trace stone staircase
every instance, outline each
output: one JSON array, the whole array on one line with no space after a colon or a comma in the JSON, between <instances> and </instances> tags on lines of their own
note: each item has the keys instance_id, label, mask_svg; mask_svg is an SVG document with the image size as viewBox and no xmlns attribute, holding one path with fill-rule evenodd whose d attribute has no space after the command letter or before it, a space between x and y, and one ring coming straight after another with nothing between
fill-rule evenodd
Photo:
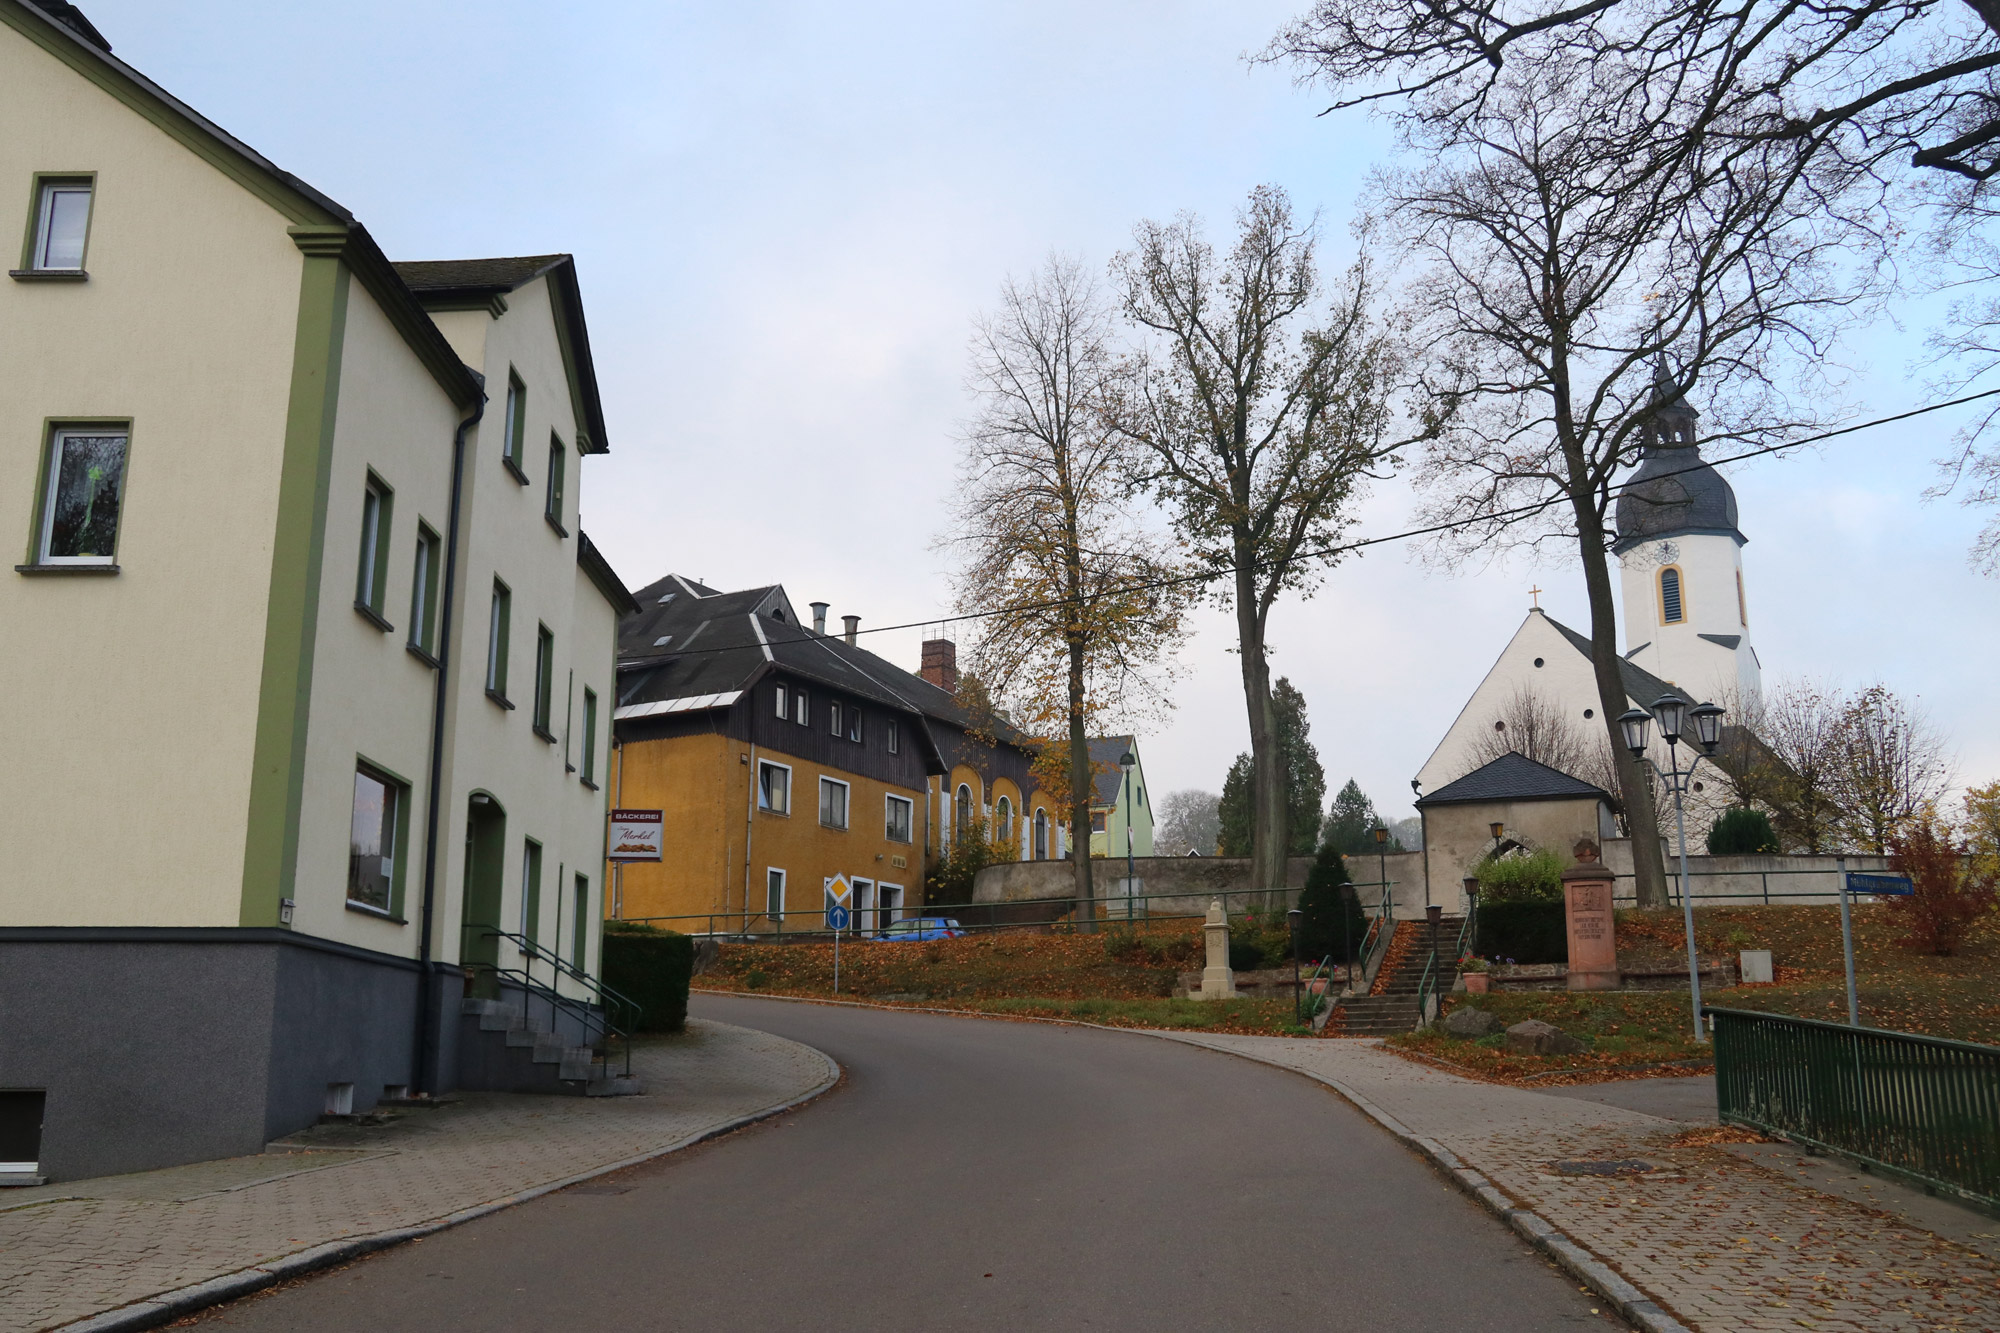
<instances>
[{"instance_id":1,"label":"stone staircase","mask_svg":"<svg viewBox=\"0 0 2000 1333\"><path fill-rule=\"evenodd\" d=\"M1344 998L1328 1027L1332 1035L1362 1037L1382 1036L1414 1030L1419 1024L1418 991L1430 955L1431 933L1428 921L1400 921L1369 995ZM1440 964L1444 969L1439 981L1439 990L1450 991L1457 976L1451 969L1450 955L1462 925L1462 917L1444 917L1436 927Z\"/></svg>"},{"instance_id":2,"label":"stone staircase","mask_svg":"<svg viewBox=\"0 0 2000 1333\"><path fill-rule=\"evenodd\" d=\"M462 999L459 1060L461 1086L483 1090L593 1096L637 1095L641 1089L636 1079L614 1072L608 1060L586 1045L570 1045L545 1018L529 1019L516 999Z\"/></svg>"}]
</instances>

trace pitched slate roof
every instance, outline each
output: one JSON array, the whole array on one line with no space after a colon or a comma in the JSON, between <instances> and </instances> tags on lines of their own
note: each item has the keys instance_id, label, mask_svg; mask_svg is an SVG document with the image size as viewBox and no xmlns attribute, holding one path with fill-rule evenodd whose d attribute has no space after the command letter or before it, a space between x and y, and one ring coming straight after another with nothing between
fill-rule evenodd
<instances>
[{"instance_id":1,"label":"pitched slate roof","mask_svg":"<svg viewBox=\"0 0 2000 1333\"><path fill-rule=\"evenodd\" d=\"M1414 802L1418 807L1510 801L1589 798L1610 799L1603 789L1515 752L1509 752Z\"/></svg>"},{"instance_id":2,"label":"pitched slate roof","mask_svg":"<svg viewBox=\"0 0 2000 1333\"><path fill-rule=\"evenodd\" d=\"M1115 806L1123 776L1119 761L1128 750L1136 753L1136 739L1132 734L1117 736L1088 738L1087 744L1093 775L1093 804L1102 807Z\"/></svg>"},{"instance_id":3,"label":"pitched slate roof","mask_svg":"<svg viewBox=\"0 0 2000 1333\"><path fill-rule=\"evenodd\" d=\"M620 626L618 718L729 706L767 674L779 670L878 704L965 729L988 729L1003 743L1025 748L1026 737L1000 719L977 720L954 696L869 651L800 625L782 585L722 593L680 576L669 576L643 588L635 595L640 609ZM935 758L936 743L926 730L925 743Z\"/></svg>"},{"instance_id":4,"label":"pitched slate roof","mask_svg":"<svg viewBox=\"0 0 2000 1333\"><path fill-rule=\"evenodd\" d=\"M1650 709L1653 703L1666 694L1682 694L1681 690L1622 657L1618 662L1621 682L1627 697L1640 706ZM1592 657L1592 645L1589 637L1571 629L1543 613L1549 624L1554 628L1580 653L1589 661Z\"/></svg>"},{"instance_id":5,"label":"pitched slate roof","mask_svg":"<svg viewBox=\"0 0 2000 1333\"><path fill-rule=\"evenodd\" d=\"M528 256L397 262L393 268L418 301L428 309L451 308L511 292L539 277L547 275L561 344L579 406L580 425L587 453L608 453L605 422L573 256L565 253Z\"/></svg>"}]
</instances>

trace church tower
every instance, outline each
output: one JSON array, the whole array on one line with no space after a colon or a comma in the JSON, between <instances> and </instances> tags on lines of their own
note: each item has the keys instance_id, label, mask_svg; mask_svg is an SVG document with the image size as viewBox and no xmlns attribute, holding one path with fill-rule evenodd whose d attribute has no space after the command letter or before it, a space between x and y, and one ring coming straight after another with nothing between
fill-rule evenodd
<instances>
[{"instance_id":1,"label":"church tower","mask_svg":"<svg viewBox=\"0 0 2000 1333\"><path fill-rule=\"evenodd\" d=\"M1656 372L1653 410L1645 431L1640 464L1616 500L1614 551L1620 559L1628 661L1677 686L1694 703L1710 698L1737 713L1739 702L1753 704L1761 699L1761 667L1751 643L1741 550L1747 541L1738 528L1738 506L1730 485L1701 457L1696 440L1697 415L1666 374L1664 362Z\"/></svg>"}]
</instances>

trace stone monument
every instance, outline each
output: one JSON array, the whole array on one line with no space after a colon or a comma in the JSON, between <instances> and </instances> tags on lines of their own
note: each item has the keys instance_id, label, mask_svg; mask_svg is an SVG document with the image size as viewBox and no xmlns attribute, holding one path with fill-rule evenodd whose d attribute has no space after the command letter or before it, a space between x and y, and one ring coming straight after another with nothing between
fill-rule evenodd
<instances>
[{"instance_id":1,"label":"stone monument","mask_svg":"<svg viewBox=\"0 0 2000 1333\"><path fill-rule=\"evenodd\" d=\"M1612 872L1601 862L1599 845L1587 838L1576 843L1573 853L1577 862L1562 872L1566 914L1568 957L1567 984L1569 990L1609 990L1618 988L1621 979L1616 952Z\"/></svg>"},{"instance_id":2,"label":"stone monument","mask_svg":"<svg viewBox=\"0 0 2000 1333\"><path fill-rule=\"evenodd\" d=\"M1222 903L1217 899L1212 901L1207 913L1204 928L1206 955L1200 996L1202 1000L1235 998L1237 994L1233 972L1229 964L1229 929Z\"/></svg>"}]
</instances>

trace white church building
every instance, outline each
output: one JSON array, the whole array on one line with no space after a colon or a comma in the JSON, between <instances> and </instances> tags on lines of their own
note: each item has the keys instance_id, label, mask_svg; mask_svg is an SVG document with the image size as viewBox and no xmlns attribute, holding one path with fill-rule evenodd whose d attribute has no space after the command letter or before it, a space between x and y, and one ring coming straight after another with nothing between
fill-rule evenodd
<instances>
[{"instance_id":1,"label":"white church building","mask_svg":"<svg viewBox=\"0 0 2000 1333\"><path fill-rule=\"evenodd\" d=\"M1658 410L1643 445L1641 462L1616 501L1614 546L1621 571L1624 651L1620 669L1628 706L1648 708L1670 689L1694 703L1712 699L1736 715L1761 701L1761 666L1751 642L1737 503L1731 487L1698 452L1695 411L1679 395ZM1525 696L1572 723L1591 742L1606 740L1587 635L1560 624L1538 607L1532 609L1422 768L1415 783L1419 794L1436 791L1484 764ZM1654 744L1663 763L1666 755L1656 733Z\"/></svg>"}]
</instances>

